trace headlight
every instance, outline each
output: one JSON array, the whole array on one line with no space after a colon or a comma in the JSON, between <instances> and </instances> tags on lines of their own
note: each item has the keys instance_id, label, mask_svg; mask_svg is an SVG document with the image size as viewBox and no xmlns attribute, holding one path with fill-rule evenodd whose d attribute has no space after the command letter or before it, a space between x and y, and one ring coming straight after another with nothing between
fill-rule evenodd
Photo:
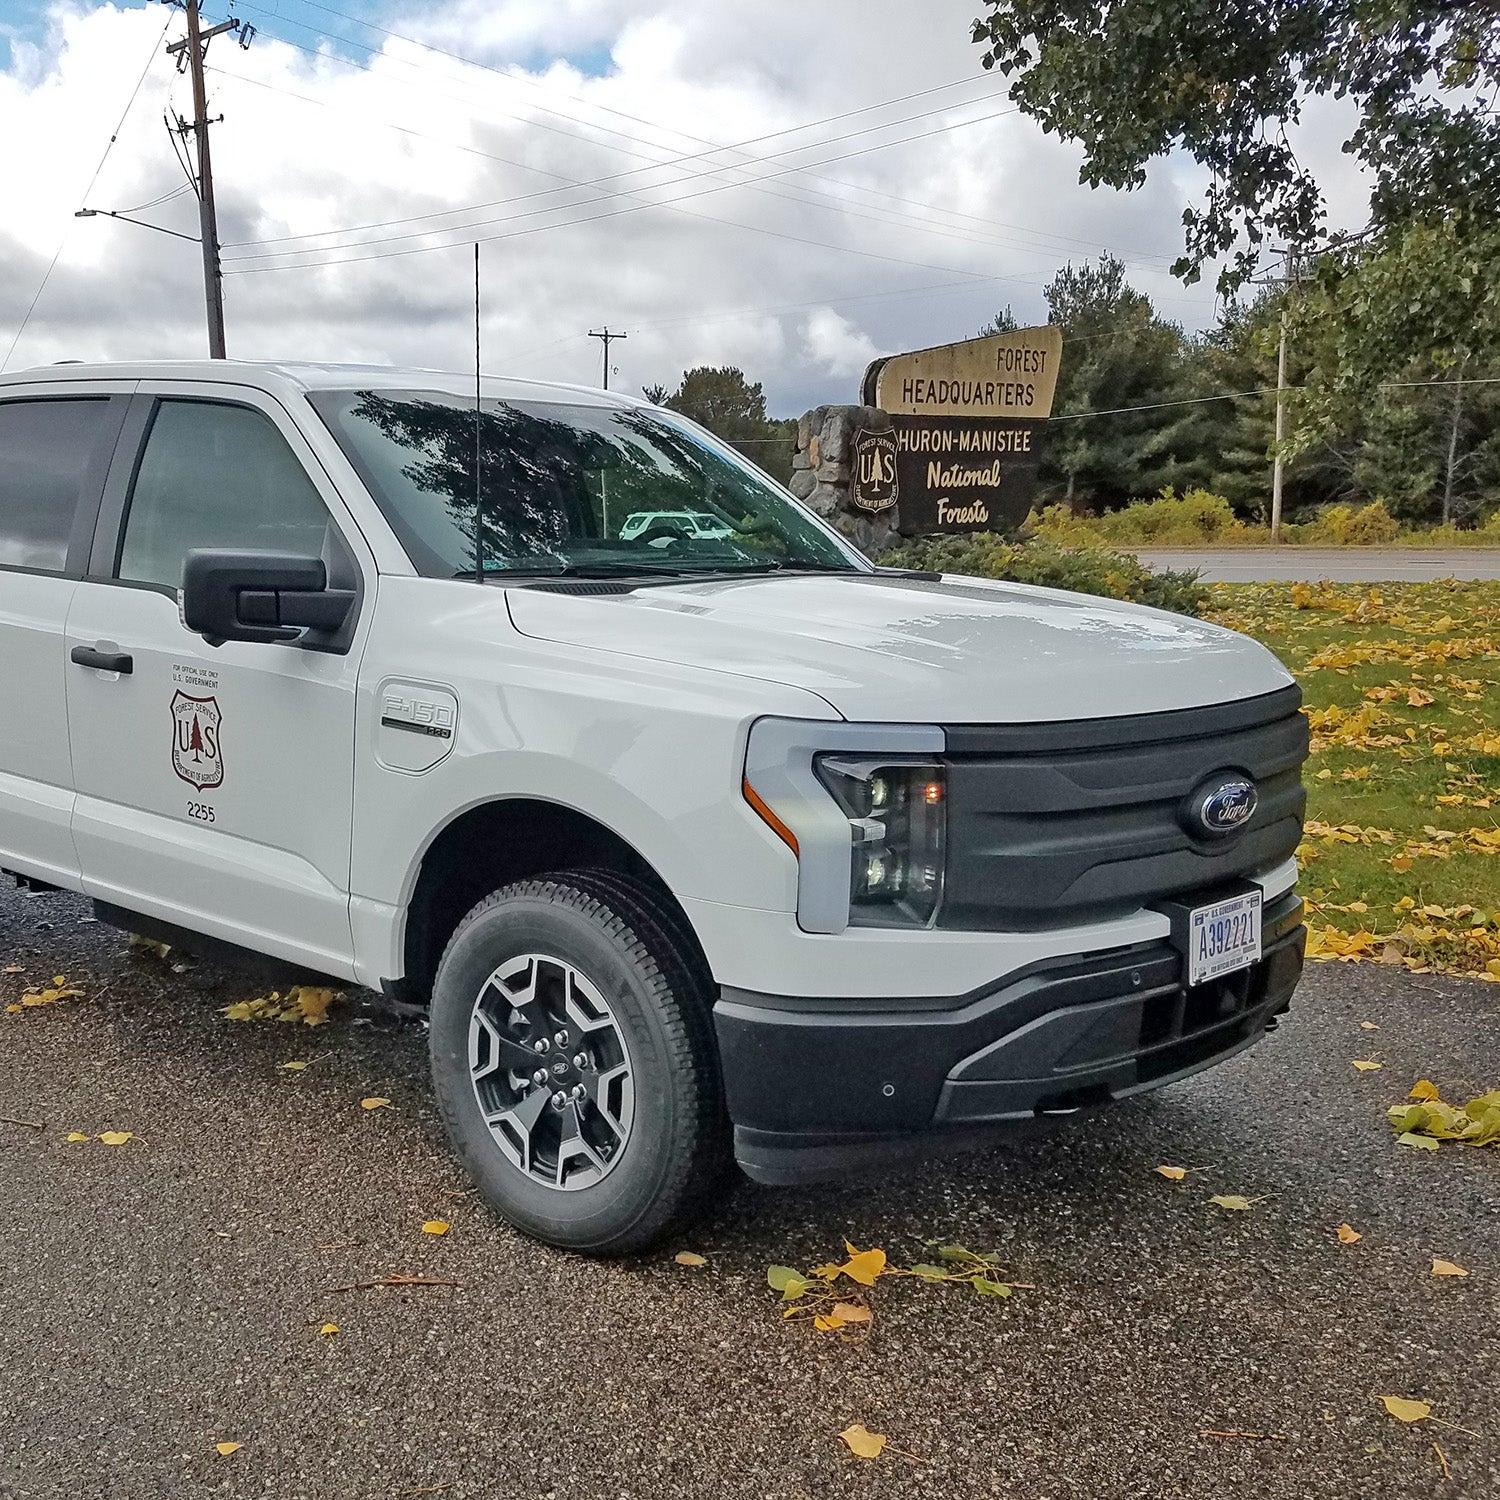
<instances>
[{"instance_id":1,"label":"headlight","mask_svg":"<svg viewBox=\"0 0 1500 1500\"><path fill-rule=\"evenodd\" d=\"M943 768L938 763L821 754L814 757L814 771L848 819L850 835L849 921L851 925L920 927L931 924L941 902L944 870L946 793Z\"/></svg>"},{"instance_id":2,"label":"headlight","mask_svg":"<svg viewBox=\"0 0 1500 1500\"><path fill-rule=\"evenodd\" d=\"M796 909L799 926L808 933L839 934L852 925L906 928L931 924L942 897L945 825L944 732L939 726L788 719L768 716L752 724L746 745L742 792L747 807L796 861Z\"/></svg>"}]
</instances>

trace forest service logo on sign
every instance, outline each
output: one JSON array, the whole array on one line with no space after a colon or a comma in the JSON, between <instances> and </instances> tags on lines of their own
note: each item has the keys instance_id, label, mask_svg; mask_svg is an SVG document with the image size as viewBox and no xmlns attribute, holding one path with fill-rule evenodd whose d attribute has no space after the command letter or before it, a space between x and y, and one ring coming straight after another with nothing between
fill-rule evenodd
<instances>
[{"instance_id":1,"label":"forest service logo on sign","mask_svg":"<svg viewBox=\"0 0 1500 1500\"><path fill-rule=\"evenodd\" d=\"M221 712L215 696L196 697L177 690L171 704L173 723L172 763L177 777L200 790L216 788L222 784L224 775L220 738Z\"/></svg>"},{"instance_id":2,"label":"forest service logo on sign","mask_svg":"<svg viewBox=\"0 0 1500 1500\"><path fill-rule=\"evenodd\" d=\"M854 437L850 498L853 507L876 515L896 505L899 498L896 439L892 432L860 429Z\"/></svg>"}]
</instances>

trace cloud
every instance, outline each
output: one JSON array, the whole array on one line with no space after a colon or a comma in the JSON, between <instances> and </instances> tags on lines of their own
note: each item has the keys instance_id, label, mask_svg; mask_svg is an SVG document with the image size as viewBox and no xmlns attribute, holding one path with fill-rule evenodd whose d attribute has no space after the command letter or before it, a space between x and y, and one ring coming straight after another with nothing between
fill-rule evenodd
<instances>
[{"instance_id":1,"label":"cloud","mask_svg":"<svg viewBox=\"0 0 1500 1500\"><path fill-rule=\"evenodd\" d=\"M964 16L889 0L764 0L752 7L675 0L400 0L367 16L398 38L306 6L244 13L261 28L248 52L220 37L209 53L214 138L231 355L379 361L464 368L472 350L472 240L483 239L486 367L543 378L596 382L600 350L586 332L604 321L630 335L611 352L626 388L675 379L692 363L740 363L780 414L857 395L857 376L870 356L968 335L1008 301L1024 321L1044 315L1042 287L1062 262L1116 249L1167 314L1195 327L1212 319L1212 292L1170 280L1192 164L1164 163L1133 196L1081 188L1077 153L1009 108L1002 81L981 71ZM199 253L194 245L105 219L74 220L78 204L127 210L184 185L161 115L190 112L187 86L157 46L165 10L57 0L0 69L0 139L28 144L6 154L7 210L0 228L0 358L59 244L62 250L10 366L109 356L198 356L204 349ZM193 235L196 204L185 191L139 215ZM152 62L96 183L88 183L148 55Z\"/></svg>"},{"instance_id":2,"label":"cloud","mask_svg":"<svg viewBox=\"0 0 1500 1500\"><path fill-rule=\"evenodd\" d=\"M830 308L815 310L807 319L804 330L804 342L807 358L814 366L832 376L859 376L880 353L870 337L849 320Z\"/></svg>"}]
</instances>

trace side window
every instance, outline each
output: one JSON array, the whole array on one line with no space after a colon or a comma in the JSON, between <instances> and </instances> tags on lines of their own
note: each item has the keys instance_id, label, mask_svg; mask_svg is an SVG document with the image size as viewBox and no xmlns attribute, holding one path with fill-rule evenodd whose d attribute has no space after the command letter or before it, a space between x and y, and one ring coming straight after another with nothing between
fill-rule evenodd
<instances>
[{"instance_id":1,"label":"side window","mask_svg":"<svg viewBox=\"0 0 1500 1500\"><path fill-rule=\"evenodd\" d=\"M60 573L65 570L69 538L80 498L104 444L112 440L117 425L109 422L109 401L103 398L25 399L0 402L0 565Z\"/></svg>"},{"instance_id":2,"label":"side window","mask_svg":"<svg viewBox=\"0 0 1500 1500\"><path fill-rule=\"evenodd\" d=\"M163 400L157 408L129 500L116 576L122 580L179 588L185 553L194 548L244 549L317 556L323 552L330 519L316 488L273 422L263 414L245 407L201 401Z\"/></svg>"}]
</instances>

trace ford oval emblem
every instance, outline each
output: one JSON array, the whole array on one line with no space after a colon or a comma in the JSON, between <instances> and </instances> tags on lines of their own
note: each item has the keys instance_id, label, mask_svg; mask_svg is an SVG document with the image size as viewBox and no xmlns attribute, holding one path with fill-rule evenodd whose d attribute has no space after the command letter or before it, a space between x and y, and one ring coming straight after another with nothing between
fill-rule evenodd
<instances>
[{"instance_id":1,"label":"ford oval emblem","mask_svg":"<svg viewBox=\"0 0 1500 1500\"><path fill-rule=\"evenodd\" d=\"M1258 804L1258 791L1254 782L1244 777L1226 777L1212 780L1191 797L1187 810L1189 831L1200 837L1225 837L1238 832L1249 822Z\"/></svg>"}]
</instances>

